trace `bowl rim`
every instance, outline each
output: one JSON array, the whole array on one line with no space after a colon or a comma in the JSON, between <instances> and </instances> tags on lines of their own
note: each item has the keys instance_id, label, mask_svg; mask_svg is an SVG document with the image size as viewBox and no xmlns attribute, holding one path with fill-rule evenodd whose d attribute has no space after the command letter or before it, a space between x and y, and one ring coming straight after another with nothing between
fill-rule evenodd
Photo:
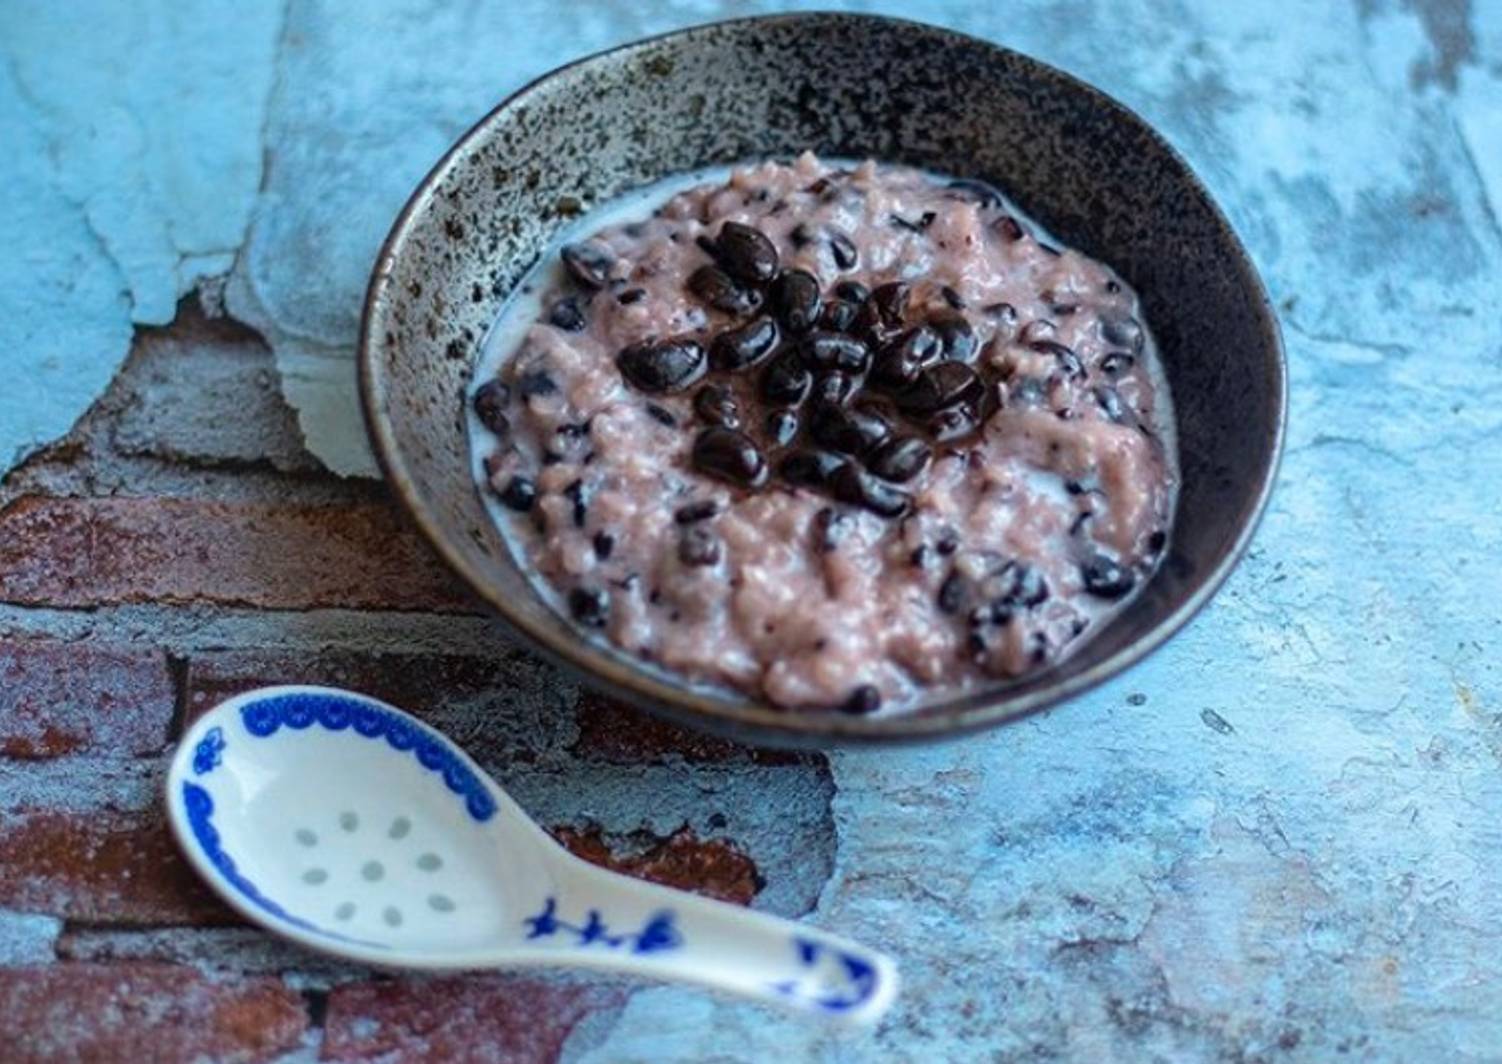
<instances>
[{"instance_id":1,"label":"bowl rim","mask_svg":"<svg viewBox=\"0 0 1502 1064\"><path fill-rule=\"evenodd\" d=\"M642 38L577 58L543 73L508 95L465 131L427 172L398 213L376 256L363 302L356 354L360 406L377 465L408 516L446 564L532 648L582 679L586 684L670 721L748 742L787 747L880 745L958 737L1032 716L1096 688L1146 658L1186 626L1217 593L1246 552L1264 516L1275 485L1284 449L1289 403L1287 356L1275 307L1251 257L1209 189L1169 140L1134 110L1076 76L1026 54L958 30L915 20L863 13L808 11L752 16L698 23ZM375 338L392 282L393 267L409 237L414 219L429 206L455 161L502 116L550 82L579 67L715 28L810 21L872 23L944 35L1007 55L1087 95L1112 119L1133 122L1180 168L1189 189L1204 200L1235 253L1235 271L1261 317L1270 347L1268 364L1277 398L1271 451L1250 504L1244 508L1236 536L1198 588L1185 601L1128 644L1078 674L1009 697L1004 687L993 697L950 712L861 715L779 709L752 699L734 703L714 700L622 657L614 658L577 635L560 638L520 613L451 546L443 525L426 507L382 407L385 390Z\"/></svg>"}]
</instances>

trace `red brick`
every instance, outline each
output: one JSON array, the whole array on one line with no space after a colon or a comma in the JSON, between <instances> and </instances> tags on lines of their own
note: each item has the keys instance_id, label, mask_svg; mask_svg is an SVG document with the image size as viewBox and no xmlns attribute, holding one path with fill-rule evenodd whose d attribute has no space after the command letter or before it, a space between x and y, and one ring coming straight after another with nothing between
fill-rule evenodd
<instances>
[{"instance_id":1,"label":"red brick","mask_svg":"<svg viewBox=\"0 0 1502 1064\"><path fill-rule=\"evenodd\" d=\"M760 764L795 764L817 759L820 755L753 747L677 726L589 690L582 690L575 707L580 736L573 751L581 756L614 764L661 763L671 756L694 763L702 763L750 760Z\"/></svg>"},{"instance_id":2,"label":"red brick","mask_svg":"<svg viewBox=\"0 0 1502 1064\"><path fill-rule=\"evenodd\" d=\"M0 639L0 756L39 759L78 753L135 756L157 752L165 746L175 693L162 650L23 639Z\"/></svg>"},{"instance_id":3,"label":"red brick","mask_svg":"<svg viewBox=\"0 0 1502 1064\"><path fill-rule=\"evenodd\" d=\"M210 1059L219 1062L254 1062L267 1060L297 1047L307 1026L307 1012L300 997L273 978L214 980L186 966L144 964L61 964L44 967L0 970L0 1014L5 1020L3 1059L16 1064L36 1062L154 1062L160 1064Z\"/></svg>"},{"instance_id":4,"label":"red brick","mask_svg":"<svg viewBox=\"0 0 1502 1064\"><path fill-rule=\"evenodd\" d=\"M0 511L0 600L22 604L79 607L141 602L165 604L202 603L293 609L332 607L475 611L479 606L389 504L377 502L322 506L171 498L55 498L32 495L19 498Z\"/></svg>"},{"instance_id":5,"label":"red brick","mask_svg":"<svg viewBox=\"0 0 1502 1064\"><path fill-rule=\"evenodd\" d=\"M464 1061L468 1064L554 1064L574 1026L591 1013L620 1008L626 993L611 987L556 984L522 977L485 975L468 977L369 982L338 987L329 994L321 1059L336 1061L395 1060L428 1062Z\"/></svg>"},{"instance_id":6,"label":"red brick","mask_svg":"<svg viewBox=\"0 0 1502 1064\"><path fill-rule=\"evenodd\" d=\"M160 810L156 807L138 812L107 810L91 812L26 811L7 813L0 820L0 907L21 911L47 913L73 920L134 925L166 923L219 924L236 922L234 915L211 895L181 858Z\"/></svg>"},{"instance_id":7,"label":"red brick","mask_svg":"<svg viewBox=\"0 0 1502 1064\"><path fill-rule=\"evenodd\" d=\"M723 840L700 840L691 829L684 827L666 839L656 840L634 853L621 855L614 854L597 828L582 830L566 827L552 828L554 837L577 856L605 868L668 886L691 891L721 900L748 905L762 885L752 858L731 843Z\"/></svg>"}]
</instances>

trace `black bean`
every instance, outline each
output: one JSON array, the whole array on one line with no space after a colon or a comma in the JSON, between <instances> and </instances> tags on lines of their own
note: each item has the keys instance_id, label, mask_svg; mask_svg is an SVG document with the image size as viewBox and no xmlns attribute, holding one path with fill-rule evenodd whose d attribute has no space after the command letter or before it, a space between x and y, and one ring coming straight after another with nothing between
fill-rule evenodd
<instances>
[{"instance_id":1,"label":"black bean","mask_svg":"<svg viewBox=\"0 0 1502 1064\"><path fill-rule=\"evenodd\" d=\"M744 487L758 486L766 478L766 461L760 450L750 438L734 430L716 427L703 430L694 441L692 457L694 467L704 474Z\"/></svg>"},{"instance_id":2,"label":"black bean","mask_svg":"<svg viewBox=\"0 0 1502 1064\"><path fill-rule=\"evenodd\" d=\"M1057 332L1057 326L1053 321L1045 319L1035 319L1026 323L1018 333L1018 340L1024 343L1030 343L1034 341L1053 339Z\"/></svg>"},{"instance_id":3,"label":"black bean","mask_svg":"<svg viewBox=\"0 0 1502 1064\"><path fill-rule=\"evenodd\" d=\"M660 405L648 402L644 407L648 415L661 424L668 427L676 427L678 421L672 413Z\"/></svg>"},{"instance_id":4,"label":"black bean","mask_svg":"<svg viewBox=\"0 0 1502 1064\"><path fill-rule=\"evenodd\" d=\"M472 398L472 403L476 416L487 429L503 439L509 434L510 424L503 411L510 399L510 388L503 382L497 379L491 379L482 384L475 392Z\"/></svg>"},{"instance_id":5,"label":"black bean","mask_svg":"<svg viewBox=\"0 0 1502 1064\"><path fill-rule=\"evenodd\" d=\"M790 443L796 436L800 426L798 415L789 409L770 411L764 421L764 429L766 437L774 446L781 447Z\"/></svg>"},{"instance_id":6,"label":"black bean","mask_svg":"<svg viewBox=\"0 0 1502 1064\"><path fill-rule=\"evenodd\" d=\"M1105 555L1098 554L1083 565L1081 569L1085 590L1093 596L1108 599L1119 599L1131 591L1135 584L1135 576L1131 570Z\"/></svg>"},{"instance_id":7,"label":"black bean","mask_svg":"<svg viewBox=\"0 0 1502 1064\"><path fill-rule=\"evenodd\" d=\"M646 294L644 289L639 287L634 287L621 292L616 297L618 303L622 305L630 305L640 301Z\"/></svg>"},{"instance_id":8,"label":"black bean","mask_svg":"<svg viewBox=\"0 0 1502 1064\"><path fill-rule=\"evenodd\" d=\"M742 316L755 312L762 305L762 295L757 290L740 286L724 271L716 266L707 264L700 267L691 274L687 282L687 289L698 298L712 308L733 315Z\"/></svg>"},{"instance_id":9,"label":"black bean","mask_svg":"<svg viewBox=\"0 0 1502 1064\"><path fill-rule=\"evenodd\" d=\"M1111 422L1118 424L1125 424L1130 420L1127 409L1116 389L1104 386L1099 386L1093 389L1093 396L1102 411Z\"/></svg>"},{"instance_id":10,"label":"black bean","mask_svg":"<svg viewBox=\"0 0 1502 1064\"><path fill-rule=\"evenodd\" d=\"M931 316L928 324L942 343L943 359L968 363L974 359L978 349L978 342L972 327L965 317L957 313L942 312Z\"/></svg>"},{"instance_id":11,"label":"black bean","mask_svg":"<svg viewBox=\"0 0 1502 1064\"><path fill-rule=\"evenodd\" d=\"M1148 551L1153 554L1157 554L1161 552L1166 544L1167 538L1167 533L1163 530L1159 529L1154 531L1149 537L1147 544Z\"/></svg>"},{"instance_id":12,"label":"black bean","mask_svg":"<svg viewBox=\"0 0 1502 1064\"><path fill-rule=\"evenodd\" d=\"M1052 340L1034 340L1027 345L1034 352L1050 355L1058 361L1062 369L1073 379L1084 379L1086 372L1082 362L1071 348Z\"/></svg>"},{"instance_id":13,"label":"black bean","mask_svg":"<svg viewBox=\"0 0 1502 1064\"><path fill-rule=\"evenodd\" d=\"M603 627L608 619L610 602L608 593L602 589L579 587L571 590L568 596L568 603L571 614L576 621L588 627Z\"/></svg>"},{"instance_id":14,"label":"black bean","mask_svg":"<svg viewBox=\"0 0 1502 1064\"><path fill-rule=\"evenodd\" d=\"M733 278L743 284L763 286L777 275L779 260L776 247L768 237L756 228L729 220L723 224L715 245L715 256L719 265Z\"/></svg>"},{"instance_id":15,"label":"black bean","mask_svg":"<svg viewBox=\"0 0 1502 1064\"><path fill-rule=\"evenodd\" d=\"M706 499L687 504L677 510L674 515L675 522L679 524L690 524L710 519L719 514L719 503L712 499Z\"/></svg>"},{"instance_id":16,"label":"black bean","mask_svg":"<svg viewBox=\"0 0 1502 1064\"><path fill-rule=\"evenodd\" d=\"M697 341L685 337L660 341L645 341L625 347L617 356L616 362L623 375L633 386L650 393L665 393L683 390L695 382L705 371L706 361L704 349Z\"/></svg>"},{"instance_id":17,"label":"black bean","mask_svg":"<svg viewBox=\"0 0 1502 1064\"><path fill-rule=\"evenodd\" d=\"M1015 325L1018 319L1018 314L1015 307L1011 304L1006 302L996 302L983 308L984 312L1004 326L1010 327Z\"/></svg>"},{"instance_id":18,"label":"black bean","mask_svg":"<svg viewBox=\"0 0 1502 1064\"><path fill-rule=\"evenodd\" d=\"M769 316L762 315L736 328L721 332L712 342L710 348L710 361L714 368L724 371L738 371L754 364L771 353L780 340L780 332L775 320Z\"/></svg>"},{"instance_id":19,"label":"black bean","mask_svg":"<svg viewBox=\"0 0 1502 1064\"><path fill-rule=\"evenodd\" d=\"M842 501L860 506L883 517L898 517L908 511L912 500L906 493L894 488L852 463L847 463L839 468L832 477L831 486L834 496Z\"/></svg>"},{"instance_id":20,"label":"black bean","mask_svg":"<svg viewBox=\"0 0 1502 1064\"><path fill-rule=\"evenodd\" d=\"M1101 360L1100 367L1103 372L1111 376L1118 376L1131 368L1135 362L1135 358L1131 353L1120 351L1108 352Z\"/></svg>"},{"instance_id":21,"label":"black bean","mask_svg":"<svg viewBox=\"0 0 1502 1064\"><path fill-rule=\"evenodd\" d=\"M1013 560L1006 563L999 572L986 579L983 594L996 606L1033 608L1050 598L1050 590L1042 571L1026 563Z\"/></svg>"},{"instance_id":22,"label":"black bean","mask_svg":"<svg viewBox=\"0 0 1502 1064\"><path fill-rule=\"evenodd\" d=\"M798 349L807 365L814 370L838 370L854 374L864 373L870 363L870 351L862 341L844 334L817 330L802 338Z\"/></svg>"},{"instance_id":23,"label":"black bean","mask_svg":"<svg viewBox=\"0 0 1502 1064\"><path fill-rule=\"evenodd\" d=\"M874 300L870 300L860 306L853 324L848 331L864 340L872 350L878 350L896 338L904 330L904 323L900 321L893 322L886 319L878 309Z\"/></svg>"},{"instance_id":24,"label":"black bean","mask_svg":"<svg viewBox=\"0 0 1502 1064\"><path fill-rule=\"evenodd\" d=\"M536 502L537 492L535 481L527 477L518 475L512 477L499 494L500 501L510 509L520 512L530 511Z\"/></svg>"},{"instance_id":25,"label":"black bean","mask_svg":"<svg viewBox=\"0 0 1502 1064\"><path fill-rule=\"evenodd\" d=\"M965 310L967 303L954 288L946 285L941 287L940 292L941 296L950 307L956 311Z\"/></svg>"},{"instance_id":26,"label":"black bean","mask_svg":"<svg viewBox=\"0 0 1502 1064\"><path fill-rule=\"evenodd\" d=\"M858 306L865 303L870 297L871 292L868 287L854 280L845 280L836 284L833 290L836 297Z\"/></svg>"},{"instance_id":27,"label":"black bean","mask_svg":"<svg viewBox=\"0 0 1502 1064\"><path fill-rule=\"evenodd\" d=\"M828 238L832 254L837 267L842 270L854 269L858 263L858 251L852 240L844 234L837 231L831 231Z\"/></svg>"},{"instance_id":28,"label":"black bean","mask_svg":"<svg viewBox=\"0 0 1502 1064\"><path fill-rule=\"evenodd\" d=\"M589 423L579 424L565 423L557 426L554 430L546 453L556 461L568 460L578 460L581 451L586 448L589 440Z\"/></svg>"},{"instance_id":29,"label":"black bean","mask_svg":"<svg viewBox=\"0 0 1502 1064\"><path fill-rule=\"evenodd\" d=\"M899 436L887 442L874 453L866 466L872 473L886 480L894 482L906 482L920 473L931 459L932 451L926 442L916 436Z\"/></svg>"},{"instance_id":30,"label":"black bean","mask_svg":"<svg viewBox=\"0 0 1502 1064\"><path fill-rule=\"evenodd\" d=\"M721 559L721 542L718 536L700 523L685 527L680 533L677 550L678 557L681 563L690 567L712 566Z\"/></svg>"},{"instance_id":31,"label":"black bean","mask_svg":"<svg viewBox=\"0 0 1502 1064\"><path fill-rule=\"evenodd\" d=\"M541 396L554 394L559 390L556 381L547 371L538 369L525 372L520 375L517 380L517 393L524 402L534 396Z\"/></svg>"},{"instance_id":32,"label":"black bean","mask_svg":"<svg viewBox=\"0 0 1502 1064\"><path fill-rule=\"evenodd\" d=\"M808 394L812 384L812 376L795 349L787 349L772 360L761 375L760 388L762 397L771 404L792 406L801 403Z\"/></svg>"},{"instance_id":33,"label":"black bean","mask_svg":"<svg viewBox=\"0 0 1502 1064\"><path fill-rule=\"evenodd\" d=\"M907 413L925 415L966 403L976 403L982 398L983 386L974 369L957 362L939 362L921 371L911 386L897 394L898 405Z\"/></svg>"},{"instance_id":34,"label":"black bean","mask_svg":"<svg viewBox=\"0 0 1502 1064\"><path fill-rule=\"evenodd\" d=\"M872 377L875 383L888 389L902 389L912 385L922 370L939 359L943 350L940 336L927 326L918 326L903 333L880 350L873 364Z\"/></svg>"},{"instance_id":35,"label":"black bean","mask_svg":"<svg viewBox=\"0 0 1502 1064\"><path fill-rule=\"evenodd\" d=\"M867 715L875 712L881 708L882 698L880 691L876 686L869 684L862 684L854 689L848 698L840 706L840 712L855 715Z\"/></svg>"},{"instance_id":36,"label":"black bean","mask_svg":"<svg viewBox=\"0 0 1502 1064\"><path fill-rule=\"evenodd\" d=\"M803 333L812 328L819 318L821 307L821 296L817 278L806 270L787 270L780 274L769 290L771 305L783 326L791 333Z\"/></svg>"},{"instance_id":37,"label":"black bean","mask_svg":"<svg viewBox=\"0 0 1502 1064\"><path fill-rule=\"evenodd\" d=\"M582 528L587 524L588 508L593 496L593 487L587 484L582 480L575 480L566 487L563 493L572 503L572 517L575 527Z\"/></svg>"},{"instance_id":38,"label":"black bean","mask_svg":"<svg viewBox=\"0 0 1502 1064\"><path fill-rule=\"evenodd\" d=\"M593 551L600 560L608 560L612 553L615 545L615 537L608 532L600 531L595 534L592 540Z\"/></svg>"},{"instance_id":39,"label":"black bean","mask_svg":"<svg viewBox=\"0 0 1502 1064\"><path fill-rule=\"evenodd\" d=\"M566 245L561 249L561 258L570 275L581 285L590 289L598 289L606 284L615 261L608 250L595 243L583 242Z\"/></svg>"},{"instance_id":40,"label":"black bean","mask_svg":"<svg viewBox=\"0 0 1502 1064\"><path fill-rule=\"evenodd\" d=\"M909 220L895 213L889 214L889 222L896 227L914 233L923 233L936 217L935 212L930 211L924 213L918 221Z\"/></svg>"},{"instance_id":41,"label":"black bean","mask_svg":"<svg viewBox=\"0 0 1502 1064\"><path fill-rule=\"evenodd\" d=\"M860 311L859 306L843 299L832 299L824 303L819 321L820 328L836 332L849 332L856 322Z\"/></svg>"},{"instance_id":42,"label":"black bean","mask_svg":"<svg viewBox=\"0 0 1502 1064\"><path fill-rule=\"evenodd\" d=\"M884 321L890 325L897 326L902 324L907 315L911 293L911 286L905 282L893 281L879 286L872 291L870 300Z\"/></svg>"},{"instance_id":43,"label":"black bean","mask_svg":"<svg viewBox=\"0 0 1502 1064\"><path fill-rule=\"evenodd\" d=\"M835 405L843 405L853 396L857 388L857 383L854 377L846 373L836 370L819 375L815 380L812 397L816 403Z\"/></svg>"},{"instance_id":44,"label":"black bean","mask_svg":"<svg viewBox=\"0 0 1502 1064\"><path fill-rule=\"evenodd\" d=\"M813 522L813 528L816 548L824 554L838 549L840 544L853 528L854 524L849 515L837 511L830 507L823 507L816 513Z\"/></svg>"},{"instance_id":45,"label":"black bean","mask_svg":"<svg viewBox=\"0 0 1502 1064\"><path fill-rule=\"evenodd\" d=\"M549 312L548 320L551 325L565 331L580 332L586 328L587 321L581 301L578 296L566 296L555 302Z\"/></svg>"},{"instance_id":46,"label":"black bean","mask_svg":"<svg viewBox=\"0 0 1502 1064\"><path fill-rule=\"evenodd\" d=\"M980 422L979 412L968 402L934 412L924 423L925 429L936 443L947 443L968 436L976 430Z\"/></svg>"},{"instance_id":47,"label":"black bean","mask_svg":"<svg viewBox=\"0 0 1502 1064\"><path fill-rule=\"evenodd\" d=\"M891 427L884 418L871 411L830 404L822 404L815 408L810 421L812 433L815 440L829 449L857 456L866 455L882 445L891 435Z\"/></svg>"},{"instance_id":48,"label":"black bean","mask_svg":"<svg viewBox=\"0 0 1502 1064\"><path fill-rule=\"evenodd\" d=\"M787 455L781 462L778 469L779 475L785 480L794 485L813 488L821 488L827 485L837 469L843 465L845 460L839 456L828 452L816 450L797 450Z\"/></svg>"},{"instance_id":49,"label":"black bean","mask_svg":"<svg viewBox=\"0 0 1502 1064\"><path fill-rule=\"evenodd\" d=\"M1104 339L1111 344L1129 349L1133 353L1140 353L1144 345L1145 335L1140 323L1135 317L1121 317L1103 318L1101 322L1101 332Z\"/></svg>"},{"instance_id":50,"label":"black bean","mask_svg":"<svg viewBox=\"0 0 1502 1064\"><path fill-rule=\"evenodd\" d=\"M937 596L937 605L940 611L947 614L955 614L963 607L966 597L966 584L961 574L956 571L951 571L940 586Z\"/></svg>"},{"instance_id":51,"label":"black bean","mask_svg":"<svg viewBox=\"0 0 1502 1064\"><path fill-rule=\"evenodd\" d=\"M996 220L992 225L993 229L1009 242L1015 242L1023 238L1025 232L1016 219L1008 215L1004 215Z\"/></svg>"},{"instance_id":52,"label":"black bean","mask_svg":"<svg viewBox=\"0 0 1502 1064\"><path fill-rule=\"evenodd\" d=\"M741 424L741 413L738 399L730 389L717 384L707 384L699 389L693 400L694 409L700 418L709 424L716 425L731 429L738 429Z\"/></svg>"}]
</instances>

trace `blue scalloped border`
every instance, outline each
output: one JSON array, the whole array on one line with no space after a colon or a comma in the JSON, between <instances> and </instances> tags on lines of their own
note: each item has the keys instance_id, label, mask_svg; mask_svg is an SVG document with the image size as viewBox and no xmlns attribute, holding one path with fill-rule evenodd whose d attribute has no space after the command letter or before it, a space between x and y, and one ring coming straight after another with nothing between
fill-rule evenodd
<instances>
[{"instance_id":1,"label":"blue scalloped border","mask_svg":"<svg viewBox=\"0 0 1502 1064\"><path fill-rule=\"evenodd\" d=\"M337 940L380 949L388 948L383 944L354 938L328 930L289 913L276 902L263 894L238 868L233 859L223 850L221 837L211 821L215 805L206 788L186 780L183 784L183 800L189 826L201 850L223 877L248 901L287 924Z\"/></svg>"},{"instance_id":2,"label":"blue scalloped border","mask_svg":"<svg viewBox=\"0 0 1502 1064\"><path fill-rule=\"evenodd\" d=\"M383 738L391 748L400 752L411 752L422 766L441 775L448 788L464 800L467 811L478 822L488 821L497 811L495 800L478 775L443 743L400 715L358 699L323 693L300 692L269 696L243 705L240 710L243 726L252 736L263 738L271 736L284 726L292 730L303 730L316 723L331 731L350 729L366 738Z\"/></svg>"}]
</instances>

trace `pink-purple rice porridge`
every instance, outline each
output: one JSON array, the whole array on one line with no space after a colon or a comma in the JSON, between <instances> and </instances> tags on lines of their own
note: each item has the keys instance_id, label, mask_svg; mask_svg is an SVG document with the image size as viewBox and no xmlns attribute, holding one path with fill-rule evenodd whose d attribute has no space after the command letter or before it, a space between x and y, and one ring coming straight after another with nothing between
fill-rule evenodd
<instances>
[{"instance_id":1,"label":"pink-purple rice porridge","mask_svg":"<svg viewBox=\"0 0 1502 1064\"><path fill-rule=\"evenodd\" d=\"M1067 656L1117 613L1151 575L1165 549L1177 487L1170 400L1134 293L1104 265L1054 243L989 186L887 165L834 166L806 154L790 164L763 163L674 194L652 212L606 225L547 259L497 323L470 400L483 488L519 556L579 626L688 681L724 684L789 708L874 712L989 679L1017 679Z\"/></svg>"}]
</instances>

